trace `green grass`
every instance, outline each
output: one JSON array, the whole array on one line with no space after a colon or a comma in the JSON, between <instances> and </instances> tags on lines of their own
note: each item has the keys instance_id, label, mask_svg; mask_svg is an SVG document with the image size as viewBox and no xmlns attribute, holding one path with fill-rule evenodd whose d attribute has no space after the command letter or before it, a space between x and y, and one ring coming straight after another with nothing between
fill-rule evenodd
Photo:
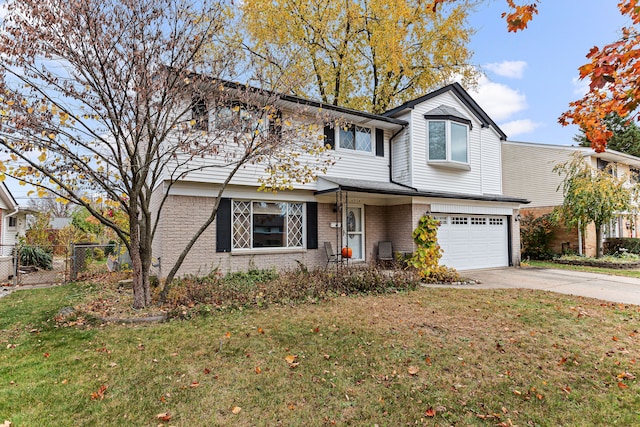
<instances>
[{"instance_id":1,"label":"green grass","mask_svg":"<svg viewBox=\"0 0 640 427\"><path fill-rule=\"evenodd\" d=\"M144 326L119 325L59 327L53 319L61 307L77 304L94 291L92 286L74 284L50 289L18 291L0 300L0 420L11 420L15 426L159 426L215 426L436 425L522 426L583 425L638 425L640 421L640 386L635 378L640 355L639 308L626 306L550 293L524 290L428 289L383 296L342 297L318 304L216 312L213 316ZM159 420L157 414L169 413L170 421ZM101 399L97 393L102 385L107 386ZM430 407L436 412L432 418L426 414Z\"/></svg>"},{"instance_id":2,"label":"green grass","mask_svg":"<svg viewBox=\"0 0 640 427\"><path fill-rule=\"evenodd\" d=\"M640 278L640 269L624 269L606 268L586 266L563 264L556 263L548 261L538 261L532 260L526 262L526 264L535 267L549 268L570 270L581 271L605 274L629 277Z\"/></svg>"}]
</instances>

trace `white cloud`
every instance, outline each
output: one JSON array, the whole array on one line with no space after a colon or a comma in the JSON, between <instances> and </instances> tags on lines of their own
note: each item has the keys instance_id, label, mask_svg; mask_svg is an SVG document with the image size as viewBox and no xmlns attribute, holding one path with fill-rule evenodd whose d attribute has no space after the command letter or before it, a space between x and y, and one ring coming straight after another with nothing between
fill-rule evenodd
<instances>
[{"instance_id":1,"label":"white cloud","mask_svg":"<svg viewBox=\"0 0 640 427\"><path fill-rule=\"evenodd\" d=\"M533 121L529 119L522 119L520 120L514 120L500 125L500 128L511 140L513 136L530 133L542 125Z\"/></svg>"},{"instance_id":2,"label":"white cloud","mask_svg":"<svg viewBox=\"0 0 640 427\"><path fill-rule=\"evenodd\" d=\"M589 89L589 83L588 79L580 79L577 77L572 78L573 94L577 96L582 97L588 93Z\"/></svg>"},{"instance_id":3,"label":"white cloud","mask_svg":"<svg viewBox=\"0 0 640 427\"><path fill-rule=\"evenodd\" d=\"M511 88L503 84L492 82L484 75L478 79L477 89L470 91L470 95L493 120L497 122L507 120L514 114L527 108L526 96L517 90Z\"/></svg>"},{"instance_id":4,"label":"white cloud","mask_svg":"<svg viewBox=\"0 0 640 427\"><path fill-rule=\"evenodd\" d=\"M485 65L485 69L486 68L496 74L505 77L518 79L522 78L524 73L524 69L527 67L527 63L524 61L504 61L499 63L490 63Z\"/></svg>"}]
</instances>

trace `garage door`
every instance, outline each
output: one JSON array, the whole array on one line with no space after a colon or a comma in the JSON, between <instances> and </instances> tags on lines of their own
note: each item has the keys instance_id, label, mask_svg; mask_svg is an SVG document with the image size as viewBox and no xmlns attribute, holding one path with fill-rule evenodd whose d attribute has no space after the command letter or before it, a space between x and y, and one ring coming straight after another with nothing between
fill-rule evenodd
<instances>
[{"instance_id":1,"label":"garage door","mask_svg":"<svg viewBox=\"0 0 640 427\"><path fill-rule=\"evenodd\" d=\"M440 263L461 270L508 266L508 233L506 216L493 216L454 214L446 215L440 214L435 216L441 223L438 233L438 241L443 251L443 255Z\"/></svg>"}]
</instances>

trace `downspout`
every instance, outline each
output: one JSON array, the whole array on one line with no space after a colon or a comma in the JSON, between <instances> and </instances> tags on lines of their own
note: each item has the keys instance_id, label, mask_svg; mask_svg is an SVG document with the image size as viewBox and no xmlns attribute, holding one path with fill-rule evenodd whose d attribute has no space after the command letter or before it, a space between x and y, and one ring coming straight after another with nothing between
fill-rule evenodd
<instances>
[{"instance_id":1,"label":"downspout","mask_svg":"<svg viewBox=\"0 0 640 427\"><path fill-rule=\"evenodd\" d=\"M414 187L412 187L405 184L394 181L393 177L392 166L392 154L393 150L392 145L392 141L402 132L409 126L407 125L402 125L402 128L400 129L394 134L390 137L389 142L389 182L397 185L416 191L418 190Z\"/></svg>"}]
</instances>

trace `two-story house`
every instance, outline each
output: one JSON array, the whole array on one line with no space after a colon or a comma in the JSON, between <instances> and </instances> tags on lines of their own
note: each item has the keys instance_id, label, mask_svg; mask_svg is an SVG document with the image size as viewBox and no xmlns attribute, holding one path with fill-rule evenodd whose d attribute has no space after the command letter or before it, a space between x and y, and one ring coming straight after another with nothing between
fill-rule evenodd
<instances>
[{"instance_id":1,"label":"two-story house","mask_svg":"<svg viewBox=\"0 0 640 427\"><path fill-rule=\"evenodd\" d=\"M518 214L521 204L528 202L521 196L504 196L502 186L501 143L507 137L459 84L455 83L379 115L282 95L275 104L284 119L295 106L320 109L339 125L330 124L321 130L336 159L335 164L314 182L294 185L292 190L277 193L257 192L256 168L242 169L225 190L216 221L201 237L186 259L179 273L205 274L218 267L223 272L251 268L295 268L298 261L309 267L326 266L327 260L323 242L330 242L335 250L347 246L352 249L352 262L376 262L378 242L391 241L394 252L411 252L415 249L411 234L423 214L430 213L441 221L438 238L444 253L441 263L462 270L519 264L520 254ZM186 242L210 211L217 186L224 177L213 172L188 175L170 189L153 245L153 257L161 260L160 276L164 265L172 265ZM157 200L168 191L165 184L154 189Z\"/></svg>"},{"instance_id":2,"label":"two-story house","mask_svg":"<svg viewBox=\"0 0 640 427\"><path fill-rule=\"evenodd\" d=\"M640 177L640 158L608 149L601 153L596 153L593 149L586 147L553 145L508 141L504 141L502 146L503 168L503 187L505 194L517 195L528 199L531 203L521 210L522 215L530 213L537 217L552 212L554 208L563 204L564 199L562 185L564 177L553 171L556 165L569 161L575 153L580 153L588 164L597 169L604 169L609 166L608 170L617 176L628 180L630 185L635 184ZM555 254L570 251L595 257L596 247L595 226L589 224L584 235L576 228L557 227L550 248ZM604 229L605 237L638 237L639 225L637 212L619 212L615 220Z\"/></svg>"}]
</instances>

